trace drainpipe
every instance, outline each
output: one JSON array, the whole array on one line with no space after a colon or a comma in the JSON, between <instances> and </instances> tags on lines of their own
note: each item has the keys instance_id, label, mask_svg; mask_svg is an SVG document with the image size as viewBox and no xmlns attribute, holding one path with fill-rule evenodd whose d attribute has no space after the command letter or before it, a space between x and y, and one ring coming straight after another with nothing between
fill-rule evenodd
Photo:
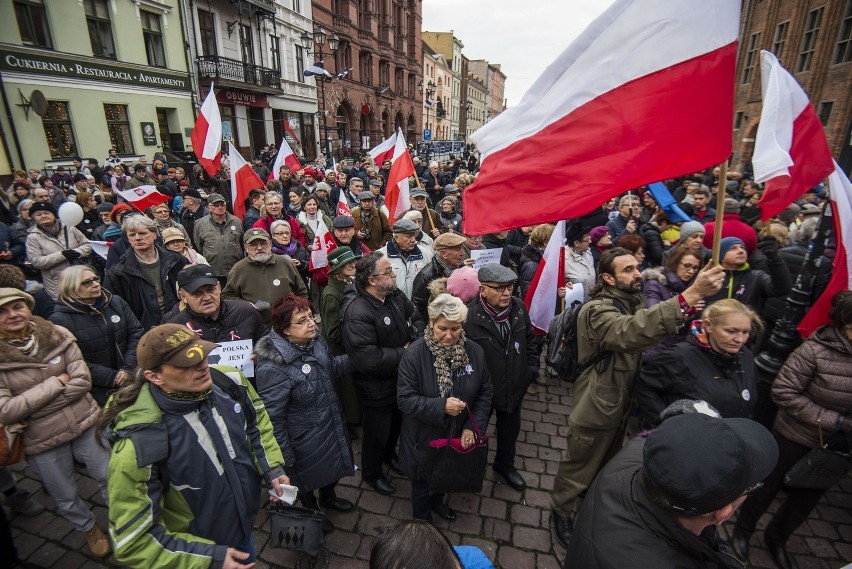
<instances>
[{"instance_id":1,"label":"drainpipe","mask_svg":"<svg viewBox=\"0 0 852 569\"><path fill-rule=\"evenodd\" d=\"M17 134L8 99L3 82L2 73L0 73L0 92L2 96L4 107L14 143L17 151L19 162L19 168L24 169L25 165L20 142ZM5 135L2 131L2 123L0 123L0 134L6 154L9 158L11 170L15 171L15 166L12 162L13 158L7 143Z\"/></svg>"}]
</instances>

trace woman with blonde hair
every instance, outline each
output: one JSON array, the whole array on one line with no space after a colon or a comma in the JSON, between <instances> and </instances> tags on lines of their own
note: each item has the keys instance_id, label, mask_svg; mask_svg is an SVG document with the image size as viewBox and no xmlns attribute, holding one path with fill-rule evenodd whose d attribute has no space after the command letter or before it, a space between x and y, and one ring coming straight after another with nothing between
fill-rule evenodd
<instances>
[{"instance_id":1,"label":"woman with blonde hair","mask_svg":"<svg viewBox=\"0 0 852 569\"><path fill-rule=\"evenodd\" d=\"M643 366L637 385L637 408L648 426L656 426L660 421L660 414L669 404L681 399L705 400L725 418L748 418L756 405L758 376L753 354L746 344L751 336L763 332L763 323L753 309L735 299L723 299L703 309L702 319L693 321L688 339L665 351Z\"/></svg>"}]
</instances>

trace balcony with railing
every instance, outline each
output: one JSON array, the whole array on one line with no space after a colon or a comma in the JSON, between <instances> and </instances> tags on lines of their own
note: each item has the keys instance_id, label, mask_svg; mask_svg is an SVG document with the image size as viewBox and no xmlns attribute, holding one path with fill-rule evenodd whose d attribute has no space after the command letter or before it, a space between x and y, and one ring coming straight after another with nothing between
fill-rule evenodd
<instances>
[{"instance_id":1,"label":"balcony with railing","mask_svg":"<svg viewBox=\"0 0 852 569\"><path fill-rule=\"evenodd\" d=\"M274 69L219 56L201 56L196 59L201 78L222 80L223 84L231 83L235 86L245 88L246 84L254 86L256 90L274 93L281 89L281 83L280 72Z\"/></svg>"}]
</instances>

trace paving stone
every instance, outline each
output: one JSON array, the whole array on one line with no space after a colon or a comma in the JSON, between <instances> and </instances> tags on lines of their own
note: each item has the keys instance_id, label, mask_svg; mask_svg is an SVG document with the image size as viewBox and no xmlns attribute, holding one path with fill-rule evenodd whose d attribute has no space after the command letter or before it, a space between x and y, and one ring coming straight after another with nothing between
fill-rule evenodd
<instances>
[{"instance_id":1,"label":"paving stone","mask_svg":"<svg viewBox=\"0 0 852 569\"><path fill-rule=\"evenodd\" d=\"M570 414L570 409L567 405L557 404L549 404L548 409L549 413L561 414L566 416Z\"/></svg>"},{"instance_id":2,"label":"paving stone","mask_svg":"<svg viewBox=\"0 0 852 569\"><path fill-rule=\"evenodd\" d=\"M549 492L538 490L527 489L525 493L525 501L526 505L542 509L550 509L551 505L551 500Z\"/></svg>"},{"instance_id":3,"label":"paving stone","mask_svg":"<svg viewBox=\"0 0 852 569\"><path fill-rule=\"evenodd\" d=\"M457 513L457 519L449 523L449 528L453 531L462 534L481 535L483 518L478 514Z\"/></svg>"},{"instance_id":4,"label":"paving stone","mask_svg":"<svg viewBox=\"0 0 852 569\"><path fill-rule=\"evenodd\" d=\"M399 521L387 516L369 513L365 513L361 518L358 525L360 535L377 536L396 525Z\"/></svg>"},{"instance_id":5,"label":"paving stone","mask_svg":"<svg viewBox=\"0 0 852 569\"><path fill-rule=\"evenodd\" d=\"M38 536L28 533L24 533L15 539L15 546L18 551L18 555L20 559L26 559L35 552L36 552L41 545L46 543L46 541Z\"/></svg>"},{"instance_id":6,"label":"paving stone","mask_svg":"<svg viewBox=\"0 0 852 569\"><path fill-rule=\"evenodd\" d=\"M531 552L522 551L513 547L501 547L498 552L498 561L501 568L531 568L535 566L535 554Z\"/></svg>"},{"instance_id":7,"label":"paving stone","mask_svg":"<svg viewBox=\"0 0 852 569\"><path fill-rule=\"evenodd\" d=\"M448 505L457 512L474 513L479 512L480 502L481 498L475 494L453 494L449 496Z\"/></svg>"},{"instance_id":8,"label":"paving stone","mask_svg":"<svg viewBox=\"0 0 852 569\"><path fill-rule=\"evenodd\" d=\"M512 506L509 520L514 524L521 524L531 526L540 526L541 513L540 509L523 505L517 504Z\"/></svg>"},{"instance_id":9,"label":"paving stone","mask_svg":"<svg viewBox=\"0 0 852 569\"><path fill-rule=\"evenodd\" d=\"M369 569L369 562L362 559L349 559L342 557L332 555L328 567L331 569Z\"/></svg>"},{"instance_id":10,"label":"paving stone","mask_svg":"<svg viewBox=\"0 0 852 569\"><path fill-rule=\"evenodd\" d=\"M837 558L837 553L828 540L819 538L806 537L808 538L804 538L810 552L822 558Z\"/></svg>"},{"instance_id":11,"label":"paving stone","mask_svg":"<svg viewBox=\"0 0 852 569\"><path fill-rule=\"evenodd\" d=\"M73 526L63 518L53 517L53 519L38 530L38 534L52 541L61 542L72 532L75 531Z\"/></svg>"},{"instance_id":12,"label":"paving stone","mask_svg":"<svg viewBox=\"0 0 852 569\"><path fill-rule=\"evenodd\" d=\"M485 537L498 542L510 543L511 535L511 526L508 522L491 518L486 518L483 523L482 534Z\"/></svg>"},{"instance_id":13,"label":"paving stone","mask_svg":"<svg viewBox=\"0 0 852 569\"><path fill-rule=\"evenodd\" d=\"M530 457L526 457L523 459L524 469L525 471L533 473L541 473L545 471L545 461L537 458Z\"/></svg>"},{"instance_id":14,"label":"paving stone","mask_svg":"<svg viewBox=\"0 0 852 569\"><path fill-rule=\"evenodd\" d=\"M525 433L526 437L525 441L530 444L543 445L550 445L550 436L546 434L531 432L528 433Z\"/></svg>"},{"instance_id":15,"label":"paving stone","mask_svg":"<svg viewBox=\"0 0 852 569\"><path fill-rule=\"evenodd\" d=\"M540 529L522 526L515 526L512 535L514 546L525 549L531 549L543 552L549 552L551 549L551 543L550 532Z\"/></svg>"},{"instance_id":16,"label":"paving stone","mask_svg":"<svg viewBox=\"0 0 852 569\"><path fill-rule=\"evenodd\" d=\"M547 447L538 447L538 457L544 460L549 461L558 461L561 456L561 450Z\"/></svg>"},{"instance_id":17,"label":"paving stone","mask_svg":"<svg viewBox=\"0 0 852 569\"><path fill-rule=\"evenodd\" d=\"M505 519L507 510L507 505L505 501L492 498L482 498L479 513L484 516L497 518L500 519Z\"/></svg>"},{"instance_id":18,"label":"paving stone","mask_svg":"<svg viewBox=\"0 0 852 569\"><path fill-rule=\"evenodd\" d=\"M811 520L807 522L807 524L813 532L816 537L825 538L831 540L838 539L838 533L836 528L826 521L818 520Z\"/></svg>"},{"instance_id":19,"label":"paving stone","mask_svg":"<svg viewBox=\"0 0 852 569\"><path fill-rule=\"evenodd\" d=\"M371 536L367 536L361 535L361 542L355 556L359 559L369 560L371 551L375 538Z\"/></svg>"},{"instance_id":20,"label":"paving stone","mask_svg":"<svg viewBox=\"0 0 852 569\"><path fill-rule=\"evenodd\" d=\"M540 448L532 444L522 443L516 443L516 452L518 456L527 457L536 457Z\"/></svg>"},{"instance_id":21,"label":"paving stone","mask_svg":"<svg viewBox=\"0 0 852 569\"><path fill-rule=\"evenodd\" d=\"M334 531L326 536L325 547L332 553L340 555L344 557L353 557L357 551L361 540L359 535L354 533L339 531Z\"/></svg>"},{"instance_id":22,"label":"paving stone","mask_svg":"<svg viewBox=\"0 0 852 569\"><path fill-rule=\"evenodd\" d=\"M68 551L59 545L52 543L47 543L38 548L37 552L28 558L27 562L39 567L60 567L63 569L77 569L89 561L87 557L78 552Z\"/></svg>"},{"instance_id":23,"label":"paving stone","mask_svg":"<svg viewBox=\"0 0 852 569\"><path fill-rule=\"evenodd\" d=\"M539 488L545 491L549 491L553 490L555 480L555 476L550 475L546 474L540 474L539 477Z\"/></svg>"},{"instance_id":24,"label":"paving stone","mask_svg":"<svg viewBox=\"0 0 852 569\"><path fill-rule=\"evenodd\" d=\"M393 497L379 494L375 492L364 492L358 502L359 507L370 512L381 514L387 514L390 510L393 503Z\"/></svg>"},{"instance_id":25,"label":"paving stone","mask_svg":"<svg viewBox=\"0 0 852 569\"><path fill-rule=\"evenodd\" d=\"M501 482L494 486L493 495L494 498L505 500L511 503L516 503L520 501L521 497L521 492L513 488L507 484Z\"/></svg>"},{"instance_id":26,"label":"paving stone","mask_svg":"<svg viewBox=\"0 0 852 569\"><path fill-rule=\"evenodd\" d=\"M461 545L468 545L478 547L492 562L495 560L497 553L497 546L494 542L481 539L474 537L464 536L461 540Z\"/></svg>"},{"instance_id":27,"label":"paving stone","mask_svg":"<svg viewBox=\"0 0 852 569\"><path fill-rule=\"evenodd\" d=\"M548 554L538 554L536 561L536 569L562 569L562 565L557 559L554 555Z\"/></svg>"},{"instance_id":28,"label":"paving stone","mask_svg":"<svg viewBox=\"0 0 852 569\"><path fill-rule=\"evenodd\" d=\"M825 505L821 505L818 509L821 518L828 521L847 524L852 523L852 513L848 510Z\"/></svg>"}]
</instances>

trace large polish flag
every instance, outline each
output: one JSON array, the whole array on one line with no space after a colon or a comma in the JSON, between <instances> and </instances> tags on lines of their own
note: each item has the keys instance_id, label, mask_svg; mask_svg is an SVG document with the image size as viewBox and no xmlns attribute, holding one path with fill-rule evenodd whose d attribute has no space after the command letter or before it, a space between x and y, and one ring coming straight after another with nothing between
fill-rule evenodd
<instances>
[{"instance_id":1,"label":"large polish flag","mask_svg":"<svg viewBox=\"0 0 852 569\"><path fill-rule=\"evenodd\" d=\"M327 254L337 247L337 244L329 230L320 216L319 223L311 249L311 256L308 270L312 271L323 268L328 266Z\"/></svg>"},{"instance_id":2,"label":"large polish flag","mask_svg":"<svg viewBox=\"0 0 852 569\"><path fill-rule=\"evenodd\" d=\"M251 190L264 188L264 182L257 174L230 141L228 142L229 150L231 195L234 215L241 219L246 215L245 202Z\"/></svg>"},{"instance_id":3,"label":"large polish flag","mask_svg":"<svg viewBox=\"0 0 852 569\"><path fill-rule=\"evenodd\" d=\"M159 192L154 185L143 185L127 190L119 190L118 193L121 197L132 205L141 212L147 208L167 202L170 198L166 195Z\"/></svg>"},{"instance_id":4,"label":"large polish flag","mask_svg":"<svg viewBox=\"0 0 852 569\"><path fill-rule=\"evenodd\" d=\"M772 53L761 50L761 67L763 106L752 159L755 181L766 182L764 194L758 204L761 210L761 220L767 221L829 175L834 169L832 157L823 127L806 93L791 74L784 69Z\"/></svg>"},{"instance_id":5,"label":"large polish flag","mask_svg":"<svg viewBox=\"0 0 852 569\"><path fill-rule=\"evenodd\" d=\"M396 220L402 213L411 207L410 199L409 178L415 171L414 165L400 127L395 135L396 138L391 167L386 184L385 204L387 208L389 219Z\"/></svg>"},{"instance_id":6,"label":"large polish flag","mask_svg":"<svg viewBox=\"0 0 852 569\"><path fill-rule=\"evenodd\" d=\"M210 90L202 105L191 135L191 141L193 150L200 163L211 176L216 174L220 170L222 150L222 124L218 105L212 83Z\"/></svg>"},{"instance_id":7,"label":"large polish flag","mask_svg":"<svg viewBox=\"0 0 852 569\"><path fill-rule=\"evenodd\" d=\"M524 301L530 316L530 320L538 336L546 334L555 315L558 301L557 289L565 286L565 271L564 267L565 221L561 220L557 224L543 253L530 287L527 292Z\"/></svg>"},{"instance_id":8,"label":"large polish flag","mask_svg":"<svg viewBox=\"0 0 852 569\"><path fill-rule=\"evenodd\" d=\"M470 136L483 156L479 177L463 193L465 216L465 232L481 234L585 215L613 196L632 188L700 170L727 159L732 149L732 117L740 0L616 0L539 77L518 105L508 109ZM495 207L506 195L513 195L512 207Z\"/></svg>"},{"instance_id":9,"label":"large polish flag","mask_svg":"<svg viewBox=\"0 0 852 569\"><path fill-rule=\"evenodd\" d=\"M378 145L368 151L369 154L374 162L380 166L386 160L392 160L394 156L396 143L400 130L391 135L388 139L384 140Z\"/></svg>"},{"instance_id":10,"label":"large polish flag","mask_svg":"<svg viewBox=\"0 0 852 569\"><path fill-rule=\"evenodd\" d=\"M277 179L281 167L285 165L289 167L292 172L296 172L302 169L302 166L298 159L287 142L285 137L283 138L279 147L277 155L267 181Z\"/></svg>"},{"instance_id":11,"label":"large polish flag","mask_svg":"<svg viewBox=\"0 0 852 569\"><path fill-rule=\"evenodd\" d=\"M828 180L837 250L833 265L833 274L824 292L816 301L800 323L798 329L804 338L809 337L819 326L830 323L828 315L831 308L831 302L835 294L842 290L852 290L852 223L852 184L839 166L834 162L834 172L828 176Z\"/></svg>"}]
</instances>

